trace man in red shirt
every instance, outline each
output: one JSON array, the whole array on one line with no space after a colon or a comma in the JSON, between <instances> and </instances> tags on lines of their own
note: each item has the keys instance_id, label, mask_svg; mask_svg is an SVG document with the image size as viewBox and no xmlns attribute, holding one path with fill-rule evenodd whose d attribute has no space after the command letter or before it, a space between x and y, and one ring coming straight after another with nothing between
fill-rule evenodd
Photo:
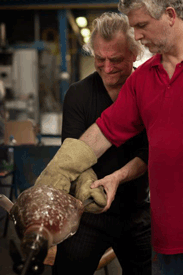
<instances>
[{"instance_id":1,"label":"man in red shirt","mask_svg":"<svg viewBox=\"0 0 183 275\"><path fill-rule=\"evenodd\" d=\"M182 170L183 166L183 79L183 51L182 47L183 33L183 1L125 1L121 0L119 7L120 11L125 12L128 16L130 25L134 28L136 40L140 40L143 44L147 46L151 52L157 54L136 70L123 87L116 102L104 112L94 125L90 127L80 139L90 146L99 158L105 150L113 144L119 146L127 140L140 132L145 127L147 132L149 143L149 171L151 202L152 236L152 240L153 246L161 262L162 274L183 274L183 223L181 217L183 210L182 196L183 186ZM113 180L113 174L106 178L94 183L92 187L96 187L103 185L108 195L108 202L104 210L108 209L111 203L114 198L117 187L112 184Z\"/></svg>"}]
</instances>

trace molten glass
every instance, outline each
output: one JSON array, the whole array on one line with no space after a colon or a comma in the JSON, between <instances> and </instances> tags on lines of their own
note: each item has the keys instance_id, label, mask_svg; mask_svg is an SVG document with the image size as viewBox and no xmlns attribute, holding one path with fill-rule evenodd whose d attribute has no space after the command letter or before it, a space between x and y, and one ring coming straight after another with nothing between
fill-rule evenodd
<instances>
[{"instance_id":1,"label":"molten glass","mask_svg":"<svg viewBox=\"0 0 183 275\"><path fill-rule=\"evenodd\" d=\"M53 188L45 186L35 186L26 190L20 194L16 202L10 211L10 216L13 221L18 235L20 239L30 232L40 233L40 235L42 231L44 237L45 234L49 236L49 246L58 244L76 232L79 226L80 219L84 209L82 202L76 199L70 195L61 190L57 190Z\"/></svg>"}]
</instances>

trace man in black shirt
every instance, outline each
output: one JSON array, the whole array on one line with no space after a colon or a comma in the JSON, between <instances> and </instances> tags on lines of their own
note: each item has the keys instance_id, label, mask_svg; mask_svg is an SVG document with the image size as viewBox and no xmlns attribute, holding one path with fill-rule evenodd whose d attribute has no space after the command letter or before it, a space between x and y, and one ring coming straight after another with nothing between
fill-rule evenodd
<instances>
[{"instance_id":1,"label":"man in black shirt","mask_svg":"<svg viewBox=\"0 0 183 275\"><path fill-rule=\"evenodd\" d=\"M121 265L123 271L123 275L151 275L151 248L150 209L148 199L148 177L147 173L148 147L146 134L144 131L118 148L113 146L100 157L97 164L92 167L99 179L100 179L112 173L117 190L116 195L110 208L107 212L96 214L91 213L90 208L82 216L79 228L75 235L58 245L57 254L53 270L53 275L59 275L63 274L72 275L77 273L81 275L92 275L95 271L101 257L107 248L112 247ZM63 111L63 118L62 141L68 138L78 139L90 125L92 125L105 109L111 105L116 99L122 86L133 70L133 63L140 52L140 47L133 37L132 31L125 16L114 13L106 13L93 21L93 31L89 43L85 46L85 50L89 50L94 55L96 71L84 79L71 85L65 96ZM79 181L89 180L91 170L89 172L85 170L86 176L82 179L82 173L76 181L76 187ZM80 189L75 196L81 200Z\"/></svg>"}]
</instances>

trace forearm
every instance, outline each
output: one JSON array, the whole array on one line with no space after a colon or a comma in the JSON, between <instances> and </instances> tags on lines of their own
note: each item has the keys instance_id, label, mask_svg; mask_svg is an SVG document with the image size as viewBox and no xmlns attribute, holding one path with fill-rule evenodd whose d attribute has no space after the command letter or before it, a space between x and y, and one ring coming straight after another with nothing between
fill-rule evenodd
<instances>
[{"instance_id":1,"label":"forearm","mask_svg":"<svg viewBox=\"0 0 183 275\"><path fill-rule=\"evenodd\" d=\"M91 148L94 152L97 158L98 158L103 155L105 151L111 147L112 145L109 141L103 134L98 126L94 122L94 124L90 126L80 138L80 140L84 141L87 145L91 147Z\"/></svg>"},{"instance_id":2,"label":"forearm","mask_svg":"<svg viewBox=\"0 0 183 275\"><path fill-rule=\"evenodd\" d=\"M116 171L113 173L117 179L117 180L119 183L119 184L127 182L135 179L143 175L147 170L147 165L143 160L138 157L136 157L130 161L124 166L120 169Z\"/></svg>"}]
</instances>

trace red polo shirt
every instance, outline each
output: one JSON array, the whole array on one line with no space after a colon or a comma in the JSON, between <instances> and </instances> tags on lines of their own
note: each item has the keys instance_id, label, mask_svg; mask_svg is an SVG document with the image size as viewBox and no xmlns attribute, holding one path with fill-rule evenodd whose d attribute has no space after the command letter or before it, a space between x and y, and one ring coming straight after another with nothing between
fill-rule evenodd
<instances>
[{"instance_id":1,"label":"red polo shirt","mask_svg":"<svg viewBox=\"0 0 183 275\"><path fill-rule=\"evenodd\" d=\"M139 133L145 127L146 128L149 142L149 173L151 200L152 236L152 241L155 251L164 254L174 254L183 253L183 63L177 64L174 74L171 80L161 64L161 55L158 54L139 67L128 79L122 88L116 102L103 112L101 116L96 122L108 140L118 147L131 137Z\"/></svg>"}]
</instances>

